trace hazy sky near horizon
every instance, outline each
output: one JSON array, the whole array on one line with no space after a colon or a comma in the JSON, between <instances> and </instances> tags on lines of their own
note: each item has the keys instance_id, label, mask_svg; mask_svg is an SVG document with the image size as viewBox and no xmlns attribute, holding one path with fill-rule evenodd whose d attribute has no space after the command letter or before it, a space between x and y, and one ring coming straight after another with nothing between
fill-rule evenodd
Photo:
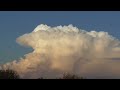
<instances>
[{"instance_id":1,"label":"hazy sky near horizon","mask_svg":"<svg viewBox=\"0 0 120 90\"><path fill-rule=\"evenodd\" d=\"M52 26L67 25L72 24L80 29L83 29L87 31L95 30L96 31L103 31L107 32L113 36L119 39L120 39L120 12L118 11L0 11L0 42L1 40L0 47L0 63L4 63L10 61L10 60L19 59L21 56L22 58L25 53L31 52L32 49L23 47L16 43L16 38L26 33L33 31L33 30L37 25L42 24L47 24L48 26Z\"/></svg>"}]
</instances>

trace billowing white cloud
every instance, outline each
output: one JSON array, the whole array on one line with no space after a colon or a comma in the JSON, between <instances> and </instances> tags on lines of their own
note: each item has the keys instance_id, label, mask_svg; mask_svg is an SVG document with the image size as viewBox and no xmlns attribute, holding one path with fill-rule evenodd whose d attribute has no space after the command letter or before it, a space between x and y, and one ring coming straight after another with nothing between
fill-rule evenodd
<instances>
[{"instance_id":1,"label":"billowing white cloud","mask_svg":"<svg viewBox=\"0 0 120 90\"><path fill-rule=\"evenodd\" d=\"M2 66L4 69L8 68L16 70L20 75L23 78L37 78L41 77L54 78L61 76L63 73L67 72L72 73L88 78L120 78L120 59L119 61L120 55L120 41L117 39L113 37L106 32L102 31L98 32L94 31L87 32L89 31L82 30L72 26L73 25L63 26L51 27L46 25L40 24L42 25L39 25L30 33L25 34L17 38L17 43L24 46L31 47L35 50L34 51L24 56L26 57L19 60L16 60L12 62L7 63Z\"/></svg>"}]
</instances>

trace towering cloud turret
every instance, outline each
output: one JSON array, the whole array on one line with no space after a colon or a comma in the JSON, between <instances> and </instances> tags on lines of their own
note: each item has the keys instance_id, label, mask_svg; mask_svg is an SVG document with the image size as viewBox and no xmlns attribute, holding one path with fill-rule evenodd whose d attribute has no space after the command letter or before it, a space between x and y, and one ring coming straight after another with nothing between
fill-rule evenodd
<instances>
[{"instance_id":1,"label":"towering cloud turret","mask_svg":"<svg viewBox=\"0 0 120 90\"><path fill-rule=\"evenodd\" d=\"M107 32L101 31L100 32L92 31L89 32L84 30L78 29L78 28L71 25L66 26L62 26L52 27L46 25L40 24L42 25L39 25L30 33L25 34L17 38L17 43L24 46L32 47L34 51L33 52L26 55L25 54L25 58L4 64L2 67L5 69L10 68L15 70L19 73L22 78L37 78L41 77L54 78L58 77L64 73L65 72L73 73L84 77L91 78L120 78L120 60L119 62L120 54L120 41L117 39L108 34Z\"/></svg>"}]
</instances>

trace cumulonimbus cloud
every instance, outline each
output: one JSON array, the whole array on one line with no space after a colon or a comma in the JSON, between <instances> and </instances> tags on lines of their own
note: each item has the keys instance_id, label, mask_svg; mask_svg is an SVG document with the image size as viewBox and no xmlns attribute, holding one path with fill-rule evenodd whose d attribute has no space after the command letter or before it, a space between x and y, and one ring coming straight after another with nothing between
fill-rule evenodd
<instances>
[{"instance_id":1,"label":"cumulonimbus cloud","mask_svg":"<svg viewBox=\"0 0 120 90\"><path fill-rule=\"evenodd\" d=\"M40 24L42 25L39 25L30 33L25 34L17 38L16 41L21 45L33 48L33 52L30 53L25 55L25 57L15 61L7 63L1 66L1 67L5 69L9 68L15 70L19 73L22 78L37 78L41 77L54 78L61 76L63 73L67 72L82 76L88 78L120 78L120 60L119 62L120 54L120 41L117 39L108 34L107 32L101 31L100 32L92 31L89 32L84 30L78 29L78 28L71 25L66 26L62 26L52 27L46 25Z\"/></svg>"}]
</instances>

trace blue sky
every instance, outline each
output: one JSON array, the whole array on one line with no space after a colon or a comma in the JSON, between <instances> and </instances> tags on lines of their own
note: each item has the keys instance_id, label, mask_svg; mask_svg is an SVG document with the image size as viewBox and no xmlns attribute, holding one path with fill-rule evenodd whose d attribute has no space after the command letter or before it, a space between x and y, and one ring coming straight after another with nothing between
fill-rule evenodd
<instances>
[{"instance_id":1,"label":"blue sky","mask_svg":"<svg viewBox=\"0 0 120 90\"><path fill-rule=\"evenodd\" d=\"M32 49L30 48L26 48L22 46L19 45L15 42L16 38L23 34L31 32L37 25L42 24L46 24L51 26L66 25L72 24L77 27L89 31L93 30L100 31L105 31L117 38L120 39L120 12L118 11L0 11L0 50L0 63L4 63L15 59L19 59L19 58L24 56L24 54L25 54L32 51Z\"/></svg>"}]
</instances>

